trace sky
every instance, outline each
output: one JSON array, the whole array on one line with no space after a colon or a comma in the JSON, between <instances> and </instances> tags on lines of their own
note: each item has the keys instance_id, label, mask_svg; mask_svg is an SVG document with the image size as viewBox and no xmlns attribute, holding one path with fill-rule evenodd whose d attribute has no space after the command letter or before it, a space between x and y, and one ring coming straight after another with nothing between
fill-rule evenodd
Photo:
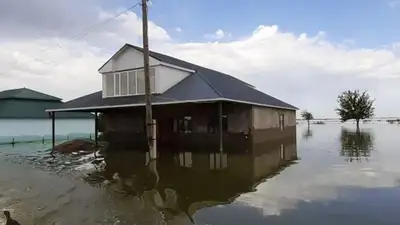
<instances>
[{"instance_id":1,"label":"sky","mask_svg":"<svg viewBox=\"0 0 400 225\"><path fill-rule=\"evenodd\" d=\"M396 104L400 91L400 12L400 0L296 0L256 0L250 1L228 0L152 0L149 4L149 33L151 49L227 73L254 85L260 90L300 108L312 112L315 117L336 117L337 95L348 89L366 91L375 99L375 116L400 116L400 104ZM96 70L126 43L141 45L141 11L137 0L35 0L0 1L0 90L25 87L60 97L67 101L101 89L101 77ZM133 9L112 20L118 14L135 5Z\"/></svg>"}]
</instances>

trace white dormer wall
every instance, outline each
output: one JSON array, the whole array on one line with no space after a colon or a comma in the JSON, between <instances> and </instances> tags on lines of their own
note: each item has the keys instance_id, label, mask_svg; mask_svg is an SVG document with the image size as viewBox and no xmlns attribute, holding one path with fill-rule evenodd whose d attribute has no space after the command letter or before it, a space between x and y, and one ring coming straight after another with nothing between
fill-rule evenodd
<instances>
[{"instance_id":1,"label":"white dormer wall","mask_svg":"<svg viewBox=\"0 0 400 225\"><path fill-rule=\"evenodd\" d=\"M156 88L158 92L158 93L162 93L169 89L189 75L190 75L190 72L183 70L175 68L173 68L163 65L159 66L156 74Z\"/></svg>"},{"instance_id":2,"label":"white dormer wall","mask_svg":"<svg viewBox=\"0 0 400 225\"><path fill-rule=\"evenodd\" d=\"M144 94L144 73L143 69L144 65L143 60L143 53L140 51L128 46L126 46L122 49L107 62L99 71L102 75L103 93L103 98L108 97L115 97ZM164 63L150 56L149 65L150 63L150 85L153 93L162 93L169 89L189 75L194 71L183 68L177 66Z\"/></svg>"},{"instance_id":3,"label":"white dormer wall","mask_svg":"<svg viewBox=\"0 0 400 225\"><path fill-rule=\"evenodd\" d=\"M99 72L103 74L118 71L129 70L137 68L143 68L144 66L143 57L143 53L131 47L126 47L126 49L123 49L104 65L99 71ZM160 61L150 56L149 61L149 65L152 66L159 65Z\"/></svg>"}]
</instances>

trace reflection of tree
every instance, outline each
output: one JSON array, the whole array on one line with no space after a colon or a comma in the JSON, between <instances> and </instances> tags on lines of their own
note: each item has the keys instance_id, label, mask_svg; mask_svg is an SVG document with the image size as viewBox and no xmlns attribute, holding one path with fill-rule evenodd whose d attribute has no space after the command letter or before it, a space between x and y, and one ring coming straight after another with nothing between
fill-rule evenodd
<instances>
[{"instance_id":1,"label":"reflection of tree","mask_svg":"<svg viewBox=\"0 0 400 225\"><path fill-rule=\"evenodd\" d=\"M313 132L308 126L307 131L306 129L303 133L303 138L307 140L308 139L312 137L313 133Z\"/></svg>"},{"instance_id":2,"label":"reflection of tree","mask_svg":"<svg viewBox=\"0 0 400 225\"><path fill-rule=\"evenodd\" d=\"M346 157L346 161L352 162L354 160L358 161L362 161L363 159L367 160L370 156L373 149L373 138L372 134L366 131L359 131L361 130L354 131L343 128L341 132L341 148L340 155Z\"/></svg>"}]
</instances>

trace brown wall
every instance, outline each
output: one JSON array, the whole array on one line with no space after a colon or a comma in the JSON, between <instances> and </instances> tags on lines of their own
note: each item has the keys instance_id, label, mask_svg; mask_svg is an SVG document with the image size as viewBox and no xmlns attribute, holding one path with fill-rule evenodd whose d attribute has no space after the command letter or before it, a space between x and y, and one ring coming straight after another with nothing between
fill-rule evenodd
<instances>
[{"instance_id":1,"label":"brown wall","mask_svg":"<svg viewBox=\"0 0 400 225\"><path fill-rule=\"evenodd\" d=\"M192 133L207 133L207 129L210 117L214 117L218 118L218 104L185 104L183 105L157 106L153 106L153 115L157 122L158 130L163 131L169 127L172 132L173 123L173 119L186 116L192 116ZM138 132L144 132L144 117L145 113L144 108L138 108L118 109L106 111L103 113L104 131L107 132L121 131ZM223 114L227 115L228 125L228 133L248 133L251 126L251 107L243 104L237 104L223 103Z\"/></svg>"},{"instance_id":2,"label":"brown wall","mask_svg":"<svg viewBox=\"0 0 400 225\"><path fill-rule=\"evenodd\" d=\"M219 139L218 124L215 132L208 132L208 126L211 117L218 118L218 103L210 103L208 104L189 104L158 106L153 106L153 115L157 122L157 135L159 146L165 145L174 148L184 148L196 146L200 149L212 149L219 150ZM223 103L223 115L227 115L228 129L224 133L223 143L225 148L234 148L240 150L248 149L251 143L259 143L271 140L283 138L293 135L296 131L295 111L251 106L243 104L229 103ZM101 124L104 124L104 139L110 141L123 143L140 147L144 147L147 145L145 133L145 123L144 119L145 113L144 107L134 108L114 109L103 112ZM191 116L192 120L192 133L181 133L174 131L174 118L184 117ZM282 131L279 127L279 113L285 114L285 126ZM248 136L249 132L251 132L252 136Z\"/></svg>"},{"instance_id":3,"label":"brown wall","mask_svg":"<svg viewBox=\"0 0 400 225\"><path fill-rule=\"evenodd\" d=\"M218 104L212 103L210 104L188 104L161 106L153 106L153 116L157 122L157 135L159 146L163 145L173 148L183 148L195 146L201 149L205 149L209 148L219 150ZM144 107L138 108L114 109L103 112L101 124L104 124L104 139L113 142L126 143L126 145L136 145L143 148L147 145L145 136ZM229 147L232 143L232 147L244 149L248 142L247 135L251 129L251 106L241 104L223 103L223 115L227 115L228 129L224 133L224 146ZM176 129L176 118L182 118L186 116L191 116L192 133L179 133ZM209 120L214 117L216 124L216 130L208 133Z\"/></svg>"},{"instance_id":4,"label":"brown wall","mask_svg":"<svg viewBox=\"0 0 400 225\"><path fill-rule=\"evenodd\" d=\"M254 129L260 129L279 128L279 116L280 114L284 114L284 121L285 127L288 126L295 126L296 124L296 111L292 110L278 109L274 108L270 108L257 106L253 106L253 125Z\"/></svg>"},{"instance_id":5,"label":"brown wall","mask_svg":"<svg viewBox=\"0 0 400 225\"><path fill-rule=\"evenodd\" d=\"M292 110L279 109L263 107L253 106L252 111L252 139L253 143L261 143L267 141L276 140L292 136L296 134L296 111ZM280 113L284 115L284 129L282 130L279 123L279 117Z\"/></svg>"}]
</instances>

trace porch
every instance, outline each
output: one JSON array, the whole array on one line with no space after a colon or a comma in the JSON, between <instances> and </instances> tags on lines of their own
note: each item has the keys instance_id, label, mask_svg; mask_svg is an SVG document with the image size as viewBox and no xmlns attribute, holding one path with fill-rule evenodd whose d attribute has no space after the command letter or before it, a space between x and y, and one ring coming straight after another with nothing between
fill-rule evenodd
<instances>
[{"instance_id":1,"label":"porch","mask_svg":"<svg viewBox=\"0 0 400 225\"><path fill-rule=\"evenodd\" d=\"M156 138L159 149L168 149L181 150L188 149L200 151L221 151L225 148L231 151L245 151L249 148L251 139L252 117L252 105L228 102L210 102L208 103L188 103L161 105L152 105L153 117L156 121ZM136 107L114 108L100 108L92 111L95 115L95 142L102 141L108 142L112 147L109 149L147 149L147 141L145 121L145 107L140 106ZM51 115L53 119L53 135L54 133L55 123L54 116L56 112L52 112Z\"/></svg>"}]
</instances>

